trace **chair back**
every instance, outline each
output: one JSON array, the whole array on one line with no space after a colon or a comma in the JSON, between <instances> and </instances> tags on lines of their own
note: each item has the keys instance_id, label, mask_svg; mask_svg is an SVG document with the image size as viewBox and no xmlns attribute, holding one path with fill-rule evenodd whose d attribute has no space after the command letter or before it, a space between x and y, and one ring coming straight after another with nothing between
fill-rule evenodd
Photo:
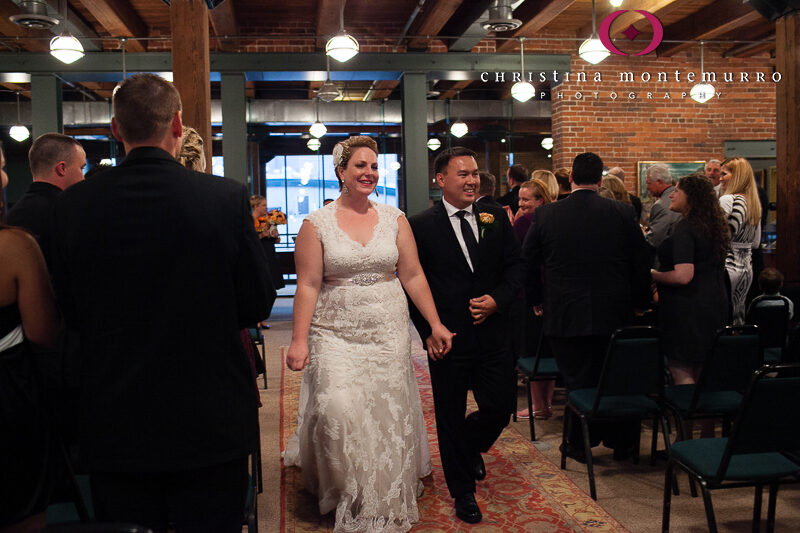
<instances>
[{"instance_id":1,"label":"chair back","mask_svg":"<svg viewBox=\"0 0 800 533\"><path fill-rule=\"evenodd\" d=\"M800 449L800 411L797 407L800 403L800 363L777 365L766 365L753 374L735 421L717 475L718 479L723 479L732 455L777 452L794 452Z\"/></svg>"},{"instance_id":2,"label":"chair back","mask_svg":"<svg viewBox=\"0 0 800 533\"><path fill-rule=\"evenodd\" d=\"M783 351L786 347L789 325L789 305L786 299L779 295L761 297L752 304L748 312L748 322L757 325L762 347L766 350L775 349L779 350L778 361L782 361Z\"/></svg>"},{"instance_id":3,"label":"chair back","mask_svg":"<svg viewBox=\"0 0 800 533\"><path fill-rule=\"evenodd\" d=\"M746 389L754 372L763 365L763 357L757 327L750 325L743 326L728 326L718 331L714 344L705 361L703 370L697 384L690 410L694 409L700 396L707 392L732 391L743 393Z\"/></svg>"},{"instance_id":4,"label":"chair back","mask_svg":"<svg viewBox=\"0 0 800 533\"><path fill-rule=\"evenodd\" d=\"M554 355L550 343L546 341L543 330L539 334L533 369L533 374L536 375L539 371L541 359L554 359Z\"/></svg>"},{"instance_id":5,"label":"chair back","mask_svg":"<svg viewBox=\"0 0 800 533\"><path fill-rule=\"evenodd\" d=\"M640 395L655 396L660 399L663 395L664 383L664 361L660 349L660 330L651 326L634 326L617 330L610 338L593 410L597 410L602 396Z\"/></svg>"}]
</instances>

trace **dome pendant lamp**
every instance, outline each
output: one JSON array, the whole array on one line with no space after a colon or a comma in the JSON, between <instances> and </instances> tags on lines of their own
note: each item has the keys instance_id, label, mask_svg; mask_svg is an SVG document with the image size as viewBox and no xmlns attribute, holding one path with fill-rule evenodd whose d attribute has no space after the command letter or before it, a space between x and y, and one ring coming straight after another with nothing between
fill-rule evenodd
<instances>
[{"instance_id":1,"label":"dome pendant lamp","mask_svg":"<svg viewBox=\"0 0 800 533\"><path fill-rule=\"evenodd\" d=\"M347 33L344 28L343 17L345 0L340 0L340 26L339 33L326 42L326 54L339 62L345 62L355 56L359 51L359 45L356 39Z\"/></svg>"}]
</instances>

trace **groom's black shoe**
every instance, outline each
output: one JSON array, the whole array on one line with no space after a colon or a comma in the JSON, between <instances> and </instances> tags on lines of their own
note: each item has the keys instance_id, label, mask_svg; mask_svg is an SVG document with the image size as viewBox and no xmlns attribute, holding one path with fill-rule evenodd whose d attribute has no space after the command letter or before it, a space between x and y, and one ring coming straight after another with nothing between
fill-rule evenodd
<instances>
[{"instance_id":1,"label":"groom's black shoe","mask_svg":"<svg viewBox=\"0 0 800 533\"><path fill-rule=\"evenodd\" d=\"M480 453L475 451L472 461L470 465L470 470L474 478L479 481L485 479L486 475L486 471L484 462Z\"/></svg>"},{"instance_id":2,"label":"groom's black shoe","mask_svg":"<svg viewBox=\"0 0 800 533\"><path fill-rule=\"evenodd\" d=\"M455 497L455 506L456 516L463 521L472 524L479 523L482 519L482 514L472 492Z\"/></svg>"}]
</instances>

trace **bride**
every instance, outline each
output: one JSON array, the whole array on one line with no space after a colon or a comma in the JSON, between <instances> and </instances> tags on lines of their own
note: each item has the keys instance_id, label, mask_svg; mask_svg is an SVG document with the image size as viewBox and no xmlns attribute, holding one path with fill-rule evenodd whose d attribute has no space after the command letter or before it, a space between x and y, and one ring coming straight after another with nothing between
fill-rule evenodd
<instances>
[{"instance_id":1,"label":"bride","mask_svg":"<svg viewBox=\"0 0 800 533\"><path fill-rule=\"evenodd\" d=\"M420 479L430 473L430 455L420 399L410 354L409 316L403 287L434 331L428 341L428 356L441 359L451 348L452 335L441 323L420 264L410 226L400 210L368 200L378 181L376 141L359 135L337 144L332 154L342 193L337 200L306 217L295 242L295 258L298 276L292 340L287 355L287 366L293 370L306 369L301 388L297 431L290 439L284 455L284 464L302 467L305 488L317 496L322 515L336 509L335 532L405 532L418 520L417 498L423 489Z\"/></svg>"}]
</instances>

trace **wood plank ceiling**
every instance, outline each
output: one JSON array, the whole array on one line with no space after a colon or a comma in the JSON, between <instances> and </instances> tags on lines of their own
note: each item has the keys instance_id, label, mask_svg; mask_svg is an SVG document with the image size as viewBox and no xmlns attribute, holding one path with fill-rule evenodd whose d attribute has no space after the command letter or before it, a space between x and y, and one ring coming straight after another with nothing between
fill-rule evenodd
<instances>
[{"instance_id":1,"label":"wood plank ceiling","mask_svg":"<svg viewBox=\"0 0 800 533\"><path fill-rule=\"evenodd\" d=\"M383 52L428 51L435 52L460 51L512 53L519 50L519 38L547 37L564 42L575 41L591 33L591 0L508 0L515 6L514 17L523 22L519 29L497 34L488 32L475 36L475 23L486 19L490 0L347 0L344 14L345 28L361 42L362 50ZM286 2L257 0L227 0L209 13L212 51L254 52L322 51L328 37L339 30L339 0L290 0ZM775 56L775 24L764 19L750 5L739 0L628 0L619 8L612 7L606 0L597 0L597 23L616 9L645 10L656 15L664 26L665 39L685 41L761 41L756 43L729 42L723 45L726 57L748 57L761 53L768 61ZM170 7L162 0L67 0L70 17L78 19L95 43L100 42L102 50L119 50L125 37L126 52L170 51ZM24 52L42 52L47 50L51 32L26 30L10 22L8 17L20 12L19 0L0 0L0 49ZM311 99L321 84L317 82L258 82L247 84L248 97L264 99ZM398 81L337 81L343 100L399 98ZM431 88L439 99L453 98L461 92L467 99L474 90L474 97L507 99L511 83L471 88L471 82L436 81ZM64 99L109 98L114 83L88 82L67 87ZM629 11L614 22L612 36L616 37L631 24L644 33L650 31L649 24L637 13ZM656 52L660 56L670 56L698 45L691 43L663 43ZM30 93L28 84L2 83L6 91L21 91L22 97ZM532 45L526 44L526 52L547 53L548 42L538 40ZM48 2L50 15L57 14L58 0L41 0ZM212 95L220 90L212 84Z\"/></svg>"}]
</instances>

